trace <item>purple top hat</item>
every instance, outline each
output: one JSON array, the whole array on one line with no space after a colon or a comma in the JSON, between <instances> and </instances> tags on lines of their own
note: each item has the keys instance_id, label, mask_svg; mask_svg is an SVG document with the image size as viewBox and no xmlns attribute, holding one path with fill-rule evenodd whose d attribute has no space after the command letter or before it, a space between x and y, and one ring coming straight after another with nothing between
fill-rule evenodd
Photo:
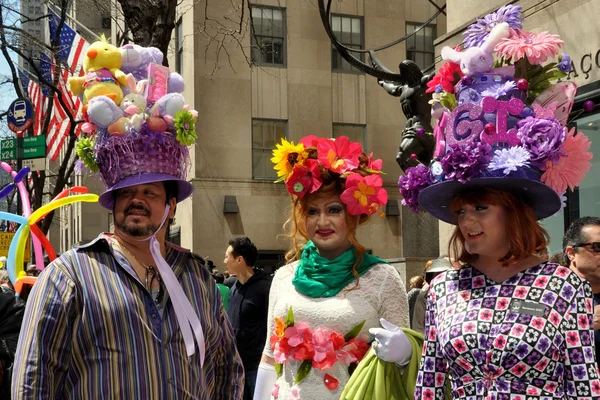
<instances>
[{"instance_id":1,"label":"purple top hat","mask_svg":"<svg viewBox=\"0 0 600 400\"><path fill-rule=\"evenodd\" d=\"M180 144L173 133L152 131L144 124L139 132L131 129L126 135L112 135L105 131L97 133L94 151L101 178L108 189L100 196L99 203L104 207L112 210L114 203L114 190L136 185L164 181L176 181L178 188L176 199L178 203L190 196L193 190L193 186L185 180L187 170L189 166L189 153L187 147Z\"/></svg>"},{"instance_id":2,"label":"purple top hat","mask_svg":"<svg viewBox=\"0 0 600 400\"><path fill-rule=\"evenodd\" d=\"M192 145L197 137L195 126L197 112L190 110L180 92L184 89L183 79L180 75L157 63L163 58L158 49L127 45L120 49L102 42L103 51L112 53L112 60L122 60L118 67L126 76L127 86L120 86L114 76L115 89L123 92L125 96L111 96L106 91L113 87L108 87L103 91L85 92L101 81L82 85L83 95L88 100L86 117L87 121L82 130L88 134L81 135L76 148L77 153L82 162L91 170L99 173L107 190L99 197L99 204L108 209L114 209L114 190L137 185L165 181L175 181L178 188L176 199L179 203L191 195L193 187L185 178L190 162L187 146ZM70 84L77 88L78 78L70 78ZM112 70L105 68L103 74L112 75ZM102 64L98 56L95 62Z\"/></svg>"},{"instance_id":3,"label":"purple top hat","mask_svg":"<svg viewBox=\"0 0 600 400\"><path fill-rule=\"evenodd\" d=\"M468 66L463 77L440 74L438 87L432 101L434 116L439 117L433 133L437 142L432 165L420 165L409 169L399 180L400 192L404 198L401 203L416 212L423 209L445 222L456 224L456 217L449 208L453 199L463 190L475 188L489 188L511 192L531 206L538 219L549 217L561 209L561 197L567 189L577 186L591 166L588 140L582 133L568 132L565 127L574 99L576 84L566 81L555 83L559 79L566 77L570 64L568 56L560 55L557 63L541 66L547 59L557 56L561 41L557 35L533 34L521 30L520 6L507 6L513 18L507 22L512 29L502 32L505 27L493 26L480 30L467 30L467 49L461 52L450 49L442 52L453 62ZM500 61L500 68L491 68L478 62L473 58L475 53L483 60L493 59L494 52ZM533 52L515 53L515 49L530 46ZM459 66L446 66L445 71L452 71ZM536 51L542 46L545 52ZM471 39L477 33L477 40Z\"/></svg>"}]
</instances>

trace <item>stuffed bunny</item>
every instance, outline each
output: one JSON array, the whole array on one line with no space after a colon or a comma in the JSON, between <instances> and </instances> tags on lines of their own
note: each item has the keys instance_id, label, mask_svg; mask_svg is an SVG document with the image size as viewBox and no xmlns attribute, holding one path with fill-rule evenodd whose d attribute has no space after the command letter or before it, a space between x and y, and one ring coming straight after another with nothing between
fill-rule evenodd
<instances>
[{"instance_id":1,"label":"stuffed bunny","mask_svg":"<svg viewBox=\"0 0 600 400\"><path fill-rule=\"evenodd\" d=\"M502 41L502 39L510 37L510 29L508 23L504 22L495 26L491 31L489 35L480 47L471 47L461 52L455 50L447 46L441 49L441 54L443 59L459 64L462 72L468 76L473 76L479 73L489 72L492 69L494 62L493 52L496 45Z\"/></svg>"}]
</instances>

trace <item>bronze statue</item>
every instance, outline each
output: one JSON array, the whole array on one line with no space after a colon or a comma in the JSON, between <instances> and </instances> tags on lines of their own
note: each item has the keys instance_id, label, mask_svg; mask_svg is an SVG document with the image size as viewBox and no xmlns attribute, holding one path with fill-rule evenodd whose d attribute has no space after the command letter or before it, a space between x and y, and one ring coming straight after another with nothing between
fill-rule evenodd
<instances>
[{"instance_id":1,"label":"bronze statue","mask_svg":"<svg viewBox=\"0 0 600 400\"><path fill-rule=\"evenodd\" d=\"M407 121L401 135L401 141L396 158L397 162L404 172L408 167L413 167L420 163L427 165L431 162L435 146L435 140L433 136L425 133L432 133L431 118L431 107L429 103L431 96L425 92L427 83L434 75L424 75L417 64L410 60L406 60L399 64L400 76L404 79L392 82L378 79L378 83L390 94L400 98L401 107ZM378 62L377 58L371 55L373 65L379 68L383 68Z\"/></svg>"}]
</instances>

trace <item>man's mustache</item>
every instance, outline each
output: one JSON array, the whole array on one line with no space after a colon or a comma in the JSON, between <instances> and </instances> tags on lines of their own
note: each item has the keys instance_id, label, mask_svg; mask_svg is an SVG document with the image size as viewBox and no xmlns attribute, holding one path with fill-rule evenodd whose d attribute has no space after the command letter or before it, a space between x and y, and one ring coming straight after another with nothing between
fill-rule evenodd
<instances>
[{"instance_id":1,"label":"man's mustache","mask_svg":"<svg viewBox=\"0 0 600 400\"><path fill-rule=\"evenodd\" d=\"M147 208L141 205L131 205L125 209L125 214L128 215L133 210L139 210L145 212L145 214L149 215L150 214L150 210Z\"/></svg>"}]
</instances>

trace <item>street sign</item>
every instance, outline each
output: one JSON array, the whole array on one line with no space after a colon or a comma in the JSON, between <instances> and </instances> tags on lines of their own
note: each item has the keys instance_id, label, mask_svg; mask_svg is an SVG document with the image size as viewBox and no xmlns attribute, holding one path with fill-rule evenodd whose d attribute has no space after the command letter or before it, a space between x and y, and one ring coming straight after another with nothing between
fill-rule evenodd
<instances>
[{"instance_id":1,"label":"street sign","mask_svg":"<svg viewBox=\"0 0 600 400\"><path fill-rule=\"evenodd\" d=\"M45 157L46 153L46 135L38 135L36 136L29 136L19 139L20 149L20 158L26 159L42 157Z\"/></svg>"},{"instance_id":2,"label":"street sign","mask_svg":"<svg viewBox=\"0 0 600 400\"><path fill-rule=\"evenodd\" d=\"M26 148L27 147L45 147L46 143L46 136L44 135L37 135L35 136L31 136L23 137L22 140L22 147Z\"/></svg>"},{"instance_id":3,"label":"street sign","mask_svg":"<svg viewBox=\"0 0 600 400\"><path fill-rule=\"evenodd\" d=\"M43 157L41 158L23 159L22 162L22 167L29 167L31 172L32 171L42 171L46 169L46 159L47 158Z\"/></svg>"},{"instance_id":4,"label":"street sign","mask_svg":"<svg viewBox=\"0 0 600 400\"><path fill-rule=\"evenodd\" d=\"M32 104L26 98L19 98L12 102L8 110L7 115L8 126L11 131L18 133L27 129L34 123L34 113Z\"/></svg>"},{"instance_id":5,"label":"street sign","mask_svg":"<svg viewBox=\"0 0 600 400\"><path fill-rule=\"evenodd\" d=\"M13 138L11 139L5 139L0 141L0 161L16 160L17 156L17 139Z\"/></svg>"},{"instance_id":6,"label":"street sign","mask_svg":"<svg viewBox=\"0 0 600 400\"><path fill-rule=\"evenodd\" d=\"M21 149L21 158L26 159L36 158L45 156L46 151L45 144L44 147L25 147Z\"/></svg>"},{"instance_id":7,"label":"street sign","mask_svg":"<svg viewBox=\"0 0 600 400\"><path fill-rule=\"evenodd\" d=\"M11 232L0 232L0 256L8 256L8 251L11 243L14 238L15 233ZM24 255L24 262L30 262L30 240L27 240Z\"/></svg>"}]
</instances>

